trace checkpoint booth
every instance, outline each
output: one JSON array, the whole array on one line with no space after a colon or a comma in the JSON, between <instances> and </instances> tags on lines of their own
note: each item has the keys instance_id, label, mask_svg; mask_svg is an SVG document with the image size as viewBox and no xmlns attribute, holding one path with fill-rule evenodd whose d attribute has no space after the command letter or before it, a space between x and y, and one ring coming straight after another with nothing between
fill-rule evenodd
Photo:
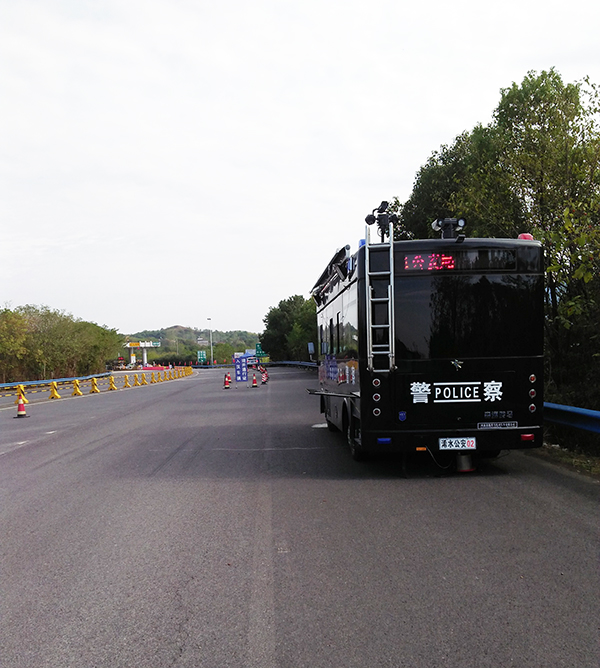
<instances>
[{"instance_id":1,"label":"checkpoint booth","mask_svg":"<svg viewBox=\"0 0 600 668\"><path fill-rule=\"evenodd\" d=\"M136 342L128 342L124 344L124 347L129 348L130 352L130 363L135 365L137 363L137 359L135 351L138 348L142 350L142 362L143 366L148 366L147 355L147 350L150 348L156 348L161 346L161 342L143 341L138 341Z\"/></svg>"}]
</instances>

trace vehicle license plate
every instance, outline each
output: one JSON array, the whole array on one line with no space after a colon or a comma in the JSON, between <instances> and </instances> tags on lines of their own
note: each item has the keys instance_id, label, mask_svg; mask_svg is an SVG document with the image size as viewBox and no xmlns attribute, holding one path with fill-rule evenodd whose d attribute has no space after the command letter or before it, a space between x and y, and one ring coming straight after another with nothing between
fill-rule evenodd
<instances>
[{"instance_id":1,"label":"vehicle license plate","mask_svg":"<svg viewBox=\"0 0 600 668\"><path fill-rule=\"evenodd\" d=\"M439 438L439 450L476 450L476 437L462 437L460 438Z\"/></svg>"}]
</instances>

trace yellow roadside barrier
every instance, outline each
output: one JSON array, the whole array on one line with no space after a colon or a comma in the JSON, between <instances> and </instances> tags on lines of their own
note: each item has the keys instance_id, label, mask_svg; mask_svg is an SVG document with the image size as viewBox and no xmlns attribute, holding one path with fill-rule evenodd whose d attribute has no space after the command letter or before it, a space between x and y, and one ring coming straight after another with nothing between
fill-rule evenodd
<instances>
[{"instance_id":1,"label":"yellow roadside barrier","mask_svg":"<svg viewBox=\"0 0 600 668\"><path fill-rule=\"evenodd\" d=\"M175 367L171 369L164 369L163 372L151 372L149 381L144 373L134 374L133 385L131 384L129 375L123 375L123 388L137 387L185 377L193 374L193 368L184 366L185 367ZM49 387L50 393L49 399L61 399L62 397L58 390L58 381L44 381L44 384L40 385L40 389L31 390L32 393L48 391L44 388ZM16 387L16 398L13 404L18 405L19 403L26 404L30 403L25 394L25 384L18 384ZM80 385L81 380L76 377L71 380L64 380L62 384L72 383L72 388L71 397L80 396L84 396ZM83 379L84 384L89 380L91 384L89 394L100 393L98 385L98 378L92 377ZM109 378L109 385L108 390L116 390L121 389L115 385L115 377L111 375Z\"/></svg>"},{"instance_id":2,"label":"yellow roadside barrier","mask_svg":"<svg viewBox=\"0 0 600 668\"><path fill-rule=\"evenodd\" d=\"M17 398L14 403L18 405L21 399L23 404L28 404L29 400L25 397L25 394L24 385L20 384L22 385L18 385L17 390Z\"/></svg>"}]
</instances>

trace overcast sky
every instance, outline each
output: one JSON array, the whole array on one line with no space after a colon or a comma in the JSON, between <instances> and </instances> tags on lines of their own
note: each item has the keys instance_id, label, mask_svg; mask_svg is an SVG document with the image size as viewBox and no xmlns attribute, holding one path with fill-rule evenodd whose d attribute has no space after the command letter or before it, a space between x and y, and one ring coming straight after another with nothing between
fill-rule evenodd
<instances>
[{"instance_id":1,"label":"overcast sky","mask_svg":"<svg viewBox=\"0 0 600 668\"><path fill-rule=\"evenodd\" d=\"M408 199L417 171L434 150L479 123L488 124L503 89L521 81L529 70L557 69L566 83L589 77L600 84L600 5L583 0L535 2L512 0L492 4L471 1L330 0L227 0L0 0L0 306L45 305L126 333L178 325L212 329L261 331L268 308L297 293L306 297L334 252L347 243L355 249L364 232L364 217L384 199Z\"/></svg>"}]
</instances>

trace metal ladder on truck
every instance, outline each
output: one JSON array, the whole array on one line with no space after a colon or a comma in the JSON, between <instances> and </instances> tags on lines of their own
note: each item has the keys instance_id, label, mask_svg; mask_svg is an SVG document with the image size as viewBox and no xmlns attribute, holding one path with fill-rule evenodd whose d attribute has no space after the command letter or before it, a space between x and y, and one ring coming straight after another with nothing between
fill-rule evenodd
<instances>
[{"instance_id":1,"label":"metal ladder on truck","mask_svg":"<svg viewBox=\"0 0 600 668\"><path fill-rule=\"evenodd\" d=\"M367 347L367 363L369 371L375 373L387 373L395 369L394 295L394 244L393 225L390 221L388 231L388 240L372 241L371 236L371 227L366 227L365 250L366 311Z\"/></svg>"}]
</instances>

